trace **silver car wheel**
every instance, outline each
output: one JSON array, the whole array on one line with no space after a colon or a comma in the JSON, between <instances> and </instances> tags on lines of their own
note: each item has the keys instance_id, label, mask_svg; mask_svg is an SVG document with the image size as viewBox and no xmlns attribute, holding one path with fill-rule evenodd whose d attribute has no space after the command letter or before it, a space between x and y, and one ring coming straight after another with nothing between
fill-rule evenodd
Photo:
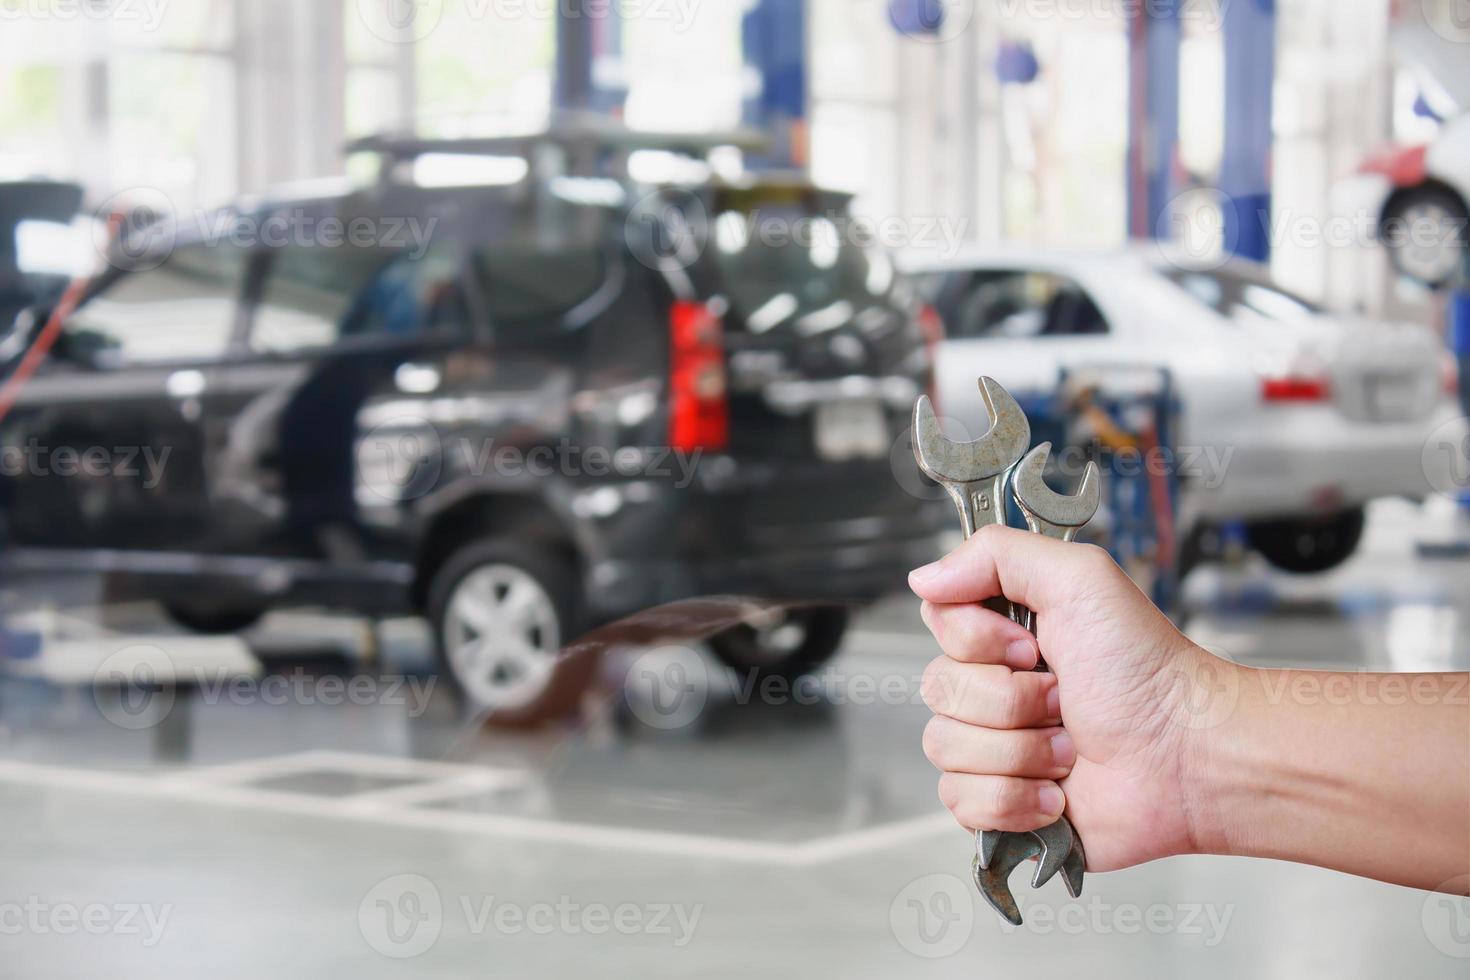
<instances>
[{"instance_id":1,"label":"silver car wheel","mask_svg":"<svg viewBox=\"0 0 1470 980\"><path fill-rule=\"evenodd\" d=\"M1405 239L1397 247L1399 265L1401 270L1415 280L1426 283L1442 282L1454 274L1460 263L1460 250L1457 244L1457 217L1441 204L1431 201L1425 201L1406 208L1401 219L1405 229ZM1432 234L1426 234L1430 229L1434 230Z\"/></svg>"},{"instance_id":2,"label":"silver car wheel","mask_svg":"<svg viewBox=\"0 0 1470 980\"><path fill-rule=\"evenodd\" d=\"M464 575L452 590L443 620L443 646L455 678L469 700L482 709L503 710L521 707L533 701L551 681L561 641L557 611L551 596L536 578L512 564L486 564Z\"/></svg>"}]
</instances>

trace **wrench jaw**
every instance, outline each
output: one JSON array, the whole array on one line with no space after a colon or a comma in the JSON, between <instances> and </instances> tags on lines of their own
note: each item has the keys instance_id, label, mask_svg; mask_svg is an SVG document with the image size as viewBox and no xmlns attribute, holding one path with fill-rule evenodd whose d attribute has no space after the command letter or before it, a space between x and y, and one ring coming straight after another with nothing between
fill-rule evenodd
<instances>
[{"instance_id":1,"label":"wrench jaw","mask_svg":"<svg viewBox=\"0 0 1470 980\"><path fill-rule=\"evenodd\" d=\"M1020 926L1023 921L1018 905L1009 887L1009 875L1025 861L1040 853L1041 845L1032 834L1000 834L986 867L981 865L981 856L978 852L972 862L972 870L977 888L988 904L1013 925Z\"/></svg>"},{"instance_id":2,"label":"wrench jaw","mask_svg":"<svg viewBox=\"0 0 1470 980\"><path fill-rule=\"evenodd\" d=\"M1089 460L1076 494L1065 495L1055 492L1044 481L1043 474L1052 446L1050 442L1043 442L1027 453L1015 467L1012 482L1012 494L1032 531L1068 542L1094 516L1100 503L1100 474L1096 463Z\"/></svg>"},{"instance_id":3,"label":"wrench jaw","mask_svg":"<svg viewBox=\"0 0 1470 980\"><path fill-rule=\"evenodd\" d=\"M931 402L927 395L920 396L915 405L913 424L913 442L916 461L920 469L933 480L944 485L981 483L1007 474L1029 447L1030 425L1024 413L1012 397L993 379L982 377L979 382L980 390L991 420L990 429L976 441L959 443L949 440L942 432ZM1001 503L997 496L993 503Z\"/></svg>"},{"instance_id":4,"label":"wrench jaw","mask_svg":"<svg viewBox=\"0 0 1470 980\"><path fill-rule=\"evenodd\" d=\"M1023 922L1018 904L1010 888L1009 879L1013 871L1033 856L1039 860L1032 879L1032 887L1037 889L1060 870L1069 895L1073 898L1081 897L1086 859L1081 842L1066 818L1062 817L1052 824L1035 832L1019 833L984 831L977 833L977 852L972 861L972 872L977 888L989 905L1015 926Z\"/></svg>"},{"instance_id":5,"label":"wrench jaw","mask_svg":"<svg viewBox=\"0 0 1470 980\"><path fill-rule=\"evenodd\" d=\"M1032 888L1039 888L1065 866L1066 860L1077 845L1077 838L1069 821L1064 815L1051 824L1037 830L1025 833L1035 839L1040 846L1038 865L1032 879ZM1018 834L992 830L977 831L977 857L982 868L988 867L1004 838Z\"/></svg>"}]
</instances>

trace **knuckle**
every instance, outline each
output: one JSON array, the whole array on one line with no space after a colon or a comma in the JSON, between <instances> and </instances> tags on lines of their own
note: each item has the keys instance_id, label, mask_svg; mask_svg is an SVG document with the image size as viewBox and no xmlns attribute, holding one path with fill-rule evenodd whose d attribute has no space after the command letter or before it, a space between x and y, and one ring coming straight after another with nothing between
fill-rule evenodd
<instances>
[{"instance_id":1,"label":"knuckle","mask_svg":"<svg viewBox=\"0 0 1470 980\"><path fill-rule=\"evenodd\" d=\"M941 775L938 781L938 797L942 805L954 812L960 805L962 796L959 785L959 781L954 775L946 773Z\"/></svg>"},{"instance_id":2,"label":"knuckle","mask_svg":"<svg viewBox=\"0 0 1470 980\"><path fill-rule=\"evenodd\" d=\"M1005 533L1005 526L998 524L986 524L980 528L972 535L972 539L983 542L988 546L994 545Z\"/></svg>"},{"instance_id":3,"label":"knuckle","mask_svg":"<svg viewBox=\"0 0 1470 980\"><path fill-rule=\"evenodd\" d=\"M947 658L942 656L936 658L927 665L921 678L920 695L925 704L932 710L942 712L948 708L947 692L949 688L947 680Z\"/></svg>"},{"instance_id":4,"label":"knuckle","mask_svg":"<svg viewBox=\"0 0 1470 980\"><path fill-rule=\"evenodd\" d=\"M1027 811L1023 784L1018 780L1010 778L995 779L991 795L992 812L997 816L1012 817L1024 815Z\"/></svg>"},{"instance_id":5,"label":"knuckle","mask_svg":"<svg viewBox=\"0 0 1470 980\"><path fill-rule=\"evenodd\" d=\"M986 659L985 654L994 644L993 630L988 623L971 616L957 631L954 641L955 651L968 660L982 661Z\"/></svg>"},{"instance_id":6,"label":"knuckle","mask_svg":"<svg viewBox=\"0 0 1470 980\"><path fill-rule=\"evenodd\" d=\"M1029 738L1023 735L1009 735L1002 740L1002 746L999 751L1002 772L1017 775L1028 772L1034 759L1034 751Z\"/></svg>"},{"instance_id":7,"label":"knuckle","mask_svg":"<svg viewBox=\"0 0 1470 980\"><path fill-rule=\"evenodd\" d=\"M925 756L933 764L942 768L943 761L946 757L948 740L944 731L947 719L936 716L931 718L926 725L922 737L922 745Z\"/></svg>"},{"instance_id":8,"label":"knuckle","mask_svg":"<svg viewBox=\"0 0 1470 980\"><path fill-rule=\"evenodd\" d=\"M1020 675L1013 675L1004 683L996 686L995 692L997 713L1001 723L1008 727L1019 727L1026 719L1026 711L1028 700L1025 686L1020 680Z\"/></svg>"},{"instance_id":9,"label":"knuckle","mask_svg":"<svg viewBox=\"0 0 1470 980\"><path fill-rule=\"evenodd\" d=\"M1117 566L1109 552L1104 548L1094 543L1087 543L1082 545L1078 553L1083 559L1088 564L1099 573L1106 573Z\"/></svg>"}]
</instances>

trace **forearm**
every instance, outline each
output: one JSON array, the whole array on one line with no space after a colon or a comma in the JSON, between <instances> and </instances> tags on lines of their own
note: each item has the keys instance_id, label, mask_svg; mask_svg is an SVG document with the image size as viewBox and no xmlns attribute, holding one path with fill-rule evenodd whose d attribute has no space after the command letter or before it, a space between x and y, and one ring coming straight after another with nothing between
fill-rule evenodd
<instances>
[{"instance_id":1,"label":"forearm","mask_svg":"<svg viewBox=\"0 0 1470 980\"><path fill-rule=\"evenodd\" d=\"M1195 733L1198 751L1189 762L1195 845L1200 852L1268 857L1308 863L1415 887L1465 889L1470 867L1470 674L1365 674L1233 668L1223 694L1239 698L1220 723Z\"/></svg>"}]
</instances>

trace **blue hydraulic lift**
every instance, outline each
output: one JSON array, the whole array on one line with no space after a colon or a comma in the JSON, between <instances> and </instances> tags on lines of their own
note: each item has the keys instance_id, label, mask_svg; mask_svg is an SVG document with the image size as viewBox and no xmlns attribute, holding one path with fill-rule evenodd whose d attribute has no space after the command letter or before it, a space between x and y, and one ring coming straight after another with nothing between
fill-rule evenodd
<instances>
[{"instance_id":1,"label":"blue hydraulic lift","mask_svg":"<svg viewBox=\"0 0 1470 980\"><path fill-rule=\"evenodd\" d=\"M1129 25L1128 237L1144 240L1167 235L1165 224L1170 199L1177 193L1174 177L1179 125L1179 49L1180 43L1179 0L1160 0L1150 6L1150 15L1133 17Z\"/></svg>"},{"instance_id":2,"label":"blue hydraulic lift","mask_svg":"<svg viewBox=\"0 0 1470 980\"><path fill-rule=\"evenodd\" d=\"M758 82L745 101L744 123L772 136L772 148L766 157L747 160L747 164L758 169L804 169L809 164L808 117L809 96L807 78L807 13L805 0L758 0L743 17L742 38L745 62Z\"/></svg>"},{"instance_id":3,"label":"blue hydraulic lift","mask_svg":"<svg viewBox=\"0 0 1470 980\"><path fill-rule=\"evenodd\" d=\"M1223 151L1219 182L1224 208L1225 250L1238 256L1263 262L1269 258L1271 205L1272 97L1275 62L1275 0L1235 0L1221 5L1224 21L1225 101Z\"/></svg>"}]
</instances>

